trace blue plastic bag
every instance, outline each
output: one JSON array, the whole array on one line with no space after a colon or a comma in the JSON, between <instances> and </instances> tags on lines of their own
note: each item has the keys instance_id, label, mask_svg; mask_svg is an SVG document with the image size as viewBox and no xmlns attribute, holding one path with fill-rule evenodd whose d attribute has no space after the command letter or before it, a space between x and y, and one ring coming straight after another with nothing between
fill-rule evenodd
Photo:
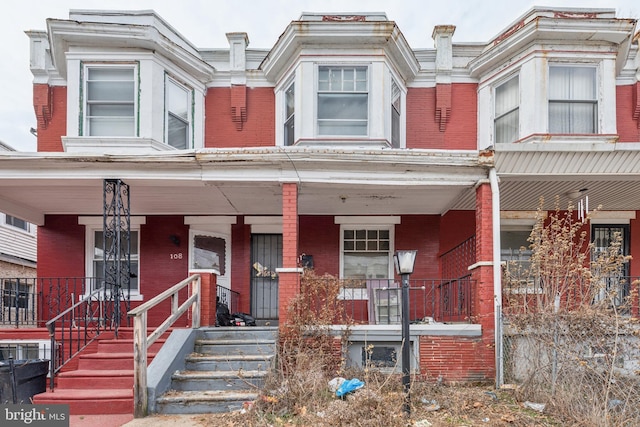
<instances>
[{"instance_id":1,"label":"blue plastic bag","mask_svg":"<svg viewBox=\"0 0 640 427\"><path fill-rule=\"evenodd\" d=\"M347 394L363 387L364 386L364 382L356 378L344 381L336 391L336 397L342 397Z\"/></svg>"}]
</instances>

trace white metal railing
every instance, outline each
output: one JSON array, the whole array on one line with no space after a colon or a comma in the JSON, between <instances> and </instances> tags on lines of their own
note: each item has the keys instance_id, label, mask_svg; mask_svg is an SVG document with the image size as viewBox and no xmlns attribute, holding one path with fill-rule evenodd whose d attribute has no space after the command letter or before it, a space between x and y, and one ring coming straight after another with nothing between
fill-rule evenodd
<instances>
[{"instance_id":1,"label":"white metal railing","mask_svg":"<svg viewBox=\"0 0 640 427\"><path fill-rule=\"evenodd\" d=\"M192 328L200 328L201 291L200 293L201 279L199 274L194 274L141 305L128 312L128 317L134 317L134 417L139 418L146 416L148 404L147 385L147 349L164 333L170 328L173 323L191 307L192 313ZM149 310L168 298L171 298L171 314L154 330L147 337L147 315ZM190 285L189 297L179 305L179 291Z\"/></svg>"}]
</instances>

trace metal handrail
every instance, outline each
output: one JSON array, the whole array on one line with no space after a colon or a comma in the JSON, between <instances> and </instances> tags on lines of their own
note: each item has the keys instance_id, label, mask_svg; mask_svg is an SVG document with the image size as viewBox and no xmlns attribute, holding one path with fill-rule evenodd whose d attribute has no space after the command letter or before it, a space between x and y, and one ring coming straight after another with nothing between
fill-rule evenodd
<instances>
[{"instance_id":1,"label":"metal handrail","mask_svg":"<svg viewBox=\"0 0 640 427\"><path fill-rule=\"evenodd\" d=\"M173 323L191 307L192 313L192 328L200 328L200 317L201 295L200 289L201 279L199 274L194 274L141 305L129 311L127 316L134 317L134 417L139 418L146 416L148 403L147 388L147 349L165 332L170 328ZM171 298L171 315L147 337L147 317L148 311L168 298ZM179 291L191 284L191 295L179 306Z\"/></svg>"},{"instance_id":2,"label":"metal handrail","mask_svg":"<svg viewBox=\"0 0 640 427\"><path fill-rule=\"evenodd\" d=\"M54 390L54 378L56 373L68 362L76 355L90 344L100 335L101 327L101 322L97 321L97 326L95 330L96 334L88 340L88 320L95 321L92 316L89 320L86 316L87 312L85 309L85 316L80 320L84 322L84 336L82 342L80 339L80 332L82 328L77 323L78 319L73 315L69 322L69 347L70 353L73 349L72 340L73 337L71 332L74 328L78 331L77 350L67 358L64 358L65 352L65 348L67 343L64 338L64 319L69 313L73 314L77 308L83 305L87 306L89 302L101 292L101 289L96 289L46 323L46 327L49 333L51 342L50 381L50 389ZM56 329L56 322L62 321L60 350L56 344L56 339L55 335Z\"/></svg>"}]
</instances>

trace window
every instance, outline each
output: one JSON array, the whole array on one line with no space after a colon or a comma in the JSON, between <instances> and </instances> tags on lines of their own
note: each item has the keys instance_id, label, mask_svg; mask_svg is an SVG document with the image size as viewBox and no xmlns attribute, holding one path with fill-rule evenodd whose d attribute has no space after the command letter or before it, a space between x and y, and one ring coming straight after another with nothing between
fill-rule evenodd
<instances>
[{"instance_id":1,"label":"window","mask_svg":"<svg viewBox=\"0 0 640 427\"><path fill-rule=\"evenodd\" d=\"M564 66L550 66L549 71L549 132L563 134L587 134L596 132L597 103L596 74L596 69L592 67Z\"/></svg>"},{"instance_id":2,"label":"window","mask_svg":"<svg viewBox=\"0 0 640 427\"><path fill-rule=\"evenodd\" d=\"M135 125L135 93L136 89L134 67L110 67L105 66L95 67L86 67L86 128L84 134L91 136L135 136L136 132Z\"/></svg>"},{"instance_id":3,"label":"window","mask_svg":"<svg viewBox=\"0 0 640 427\"><path fill-rule=\"evenodd\" d=\"M226 242L224 238L203 234L194 234L193 239L191 267L194 270L217 270L222 277L226 274Z\"/></svg>"},{"instance_id":4,"label":"window","mask_svg":"<svg viewBox=\"0 0 640 427\"><path fill-rule=\"evenodd\" d=\"M5 223L8 225L21 229L25 231L29 231L29 224L28 222L24 220L10 215L6 215L5 218Z\"/></svg>"},{"instance_id":5,"label":"window","mask_svg":"<svg viewBox=\"0 0 640 427\"><path fill-rule=\"evenodd\" d=\"M285 146L292 146L295 141L294 123L295 111L295 89L294 84L291 84L285 92L285 112L284 135L284 142Z\"/></svg>"},{"instance_id":6,"label":"window","mask_svg":"<svg viewBox=\"0 0 640 427\"><path fill-rule=\"evenodd\" d=\"M358 228L354 229L343 229L343 278L365 279L382 278L388 278L390 273L389 267L390 253L390 233L389 229L375 229Z\"/></svg>"},{"instance_id":7,"label":"window","mask_svg":"<svg viewBox=\"0 0 640 427\"><path fill-rule=\"evenodd\" d=\"M495 89L495 118L494 122L495 138L495 144L512 142L518 139L519 135L519 77L517 76L502 84Z\"/></svg>"},{"instance_id":8,"label":"window","mask_svg":"<svg viewBox=\"0 0 640 427\"><path fill-rule=\"evenodd\" d=\"M392 94L391 99L391 142L393 148L400 148L400 132L401 104L401 93L400 89L395 81L392 81L392 85L391 90Z\"/></svg>"},{"instance_id":9,"label":"window","mask_svg":"<svg viewBox=\"0 0 640 427\"><path fill-rule=\"evenodd\" d=\"M367 67L342 67L320 66L318 70L318 96L317 100L318 116L318 134L323 135L341 135L346 136L367 135L368 129L368 72Z\"/></svg>"},{"instance_id":10,"label":"window","mask_svg":"<svg viewBox=\"0 0 640 427\"><path fill-rule=\"evenodd\" d=\"M166 141L168 145L178 149L185 149L190 148L190 119L191 93L188 89L171 78L167 76L165 90L166 88L165 99L166 115L165 119L166 127Z\"/></svg>"},{"instance_id":11,"label":"window","mask_svg":"<svg viewBox=\"0 0 640 427\"><path fill-rule=\"evenodd\" d=\"M104 236L102 230L95 230L93 234L94 238L93 249L93 259L92 261L93 273L96 278L96 286L102 287L104 280L104 254L103 250ZM130 235L130 246L131 250L130 257L130 284L131 293L139 293L139 244L138 231L131 230ZM112 242L110 238L107 242L107 248ZM124 257L119 259L122 262L127 260ZM124 246L127 243L123 241L120 244ZM110 260L110 264L114 262Z\"/></svg>"},{"instance_id":12,"label":"window","mask_svg":"<svg viewBox=\"0 0 640 427\"><path fill-rule=\"evenodd\" d=\"M19 284L18 282L5 280L2 292L3 301L2 302L4 307L20 308L24 309L28 308L29 296L29 285L25 284Z\"/></svg>"}]
</instances>

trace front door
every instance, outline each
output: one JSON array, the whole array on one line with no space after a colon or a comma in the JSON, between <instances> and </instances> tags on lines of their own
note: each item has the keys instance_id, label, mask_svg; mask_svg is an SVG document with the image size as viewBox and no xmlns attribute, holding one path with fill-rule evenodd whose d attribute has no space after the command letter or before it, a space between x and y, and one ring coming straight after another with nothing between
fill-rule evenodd
<instances>
[{"instance_id":1,"label":"front door","mask_svg":"<svg viewBox=\"0 0 640 427\"><path fill-rule=\"evenodd\" d=\"M611 225L597 224L592 226L592 239L594 246L594 256L607 251L610 245L614 240L616 235L619 234L621 239L620 255L629 256L629 225ZM630 294L629 266L628 262L625 262L621 271L610 274L604 278L603 290L596 297L596 301L602 300L608 295L613 295L614 299L613 304L618 307L626 302Z\"/></svg>"},{"instance_id":2,"label":"front door","mask_svg":"<svg viewBox=\"0 0 640 427\"><path fill-rule=\"evenodd\" d=\"M252 234L251 239L251 312L252 316L259 320L274 320L278 319L278 277L275 269L282 267L282 234Z\"/></svg>"}]
</instances>

